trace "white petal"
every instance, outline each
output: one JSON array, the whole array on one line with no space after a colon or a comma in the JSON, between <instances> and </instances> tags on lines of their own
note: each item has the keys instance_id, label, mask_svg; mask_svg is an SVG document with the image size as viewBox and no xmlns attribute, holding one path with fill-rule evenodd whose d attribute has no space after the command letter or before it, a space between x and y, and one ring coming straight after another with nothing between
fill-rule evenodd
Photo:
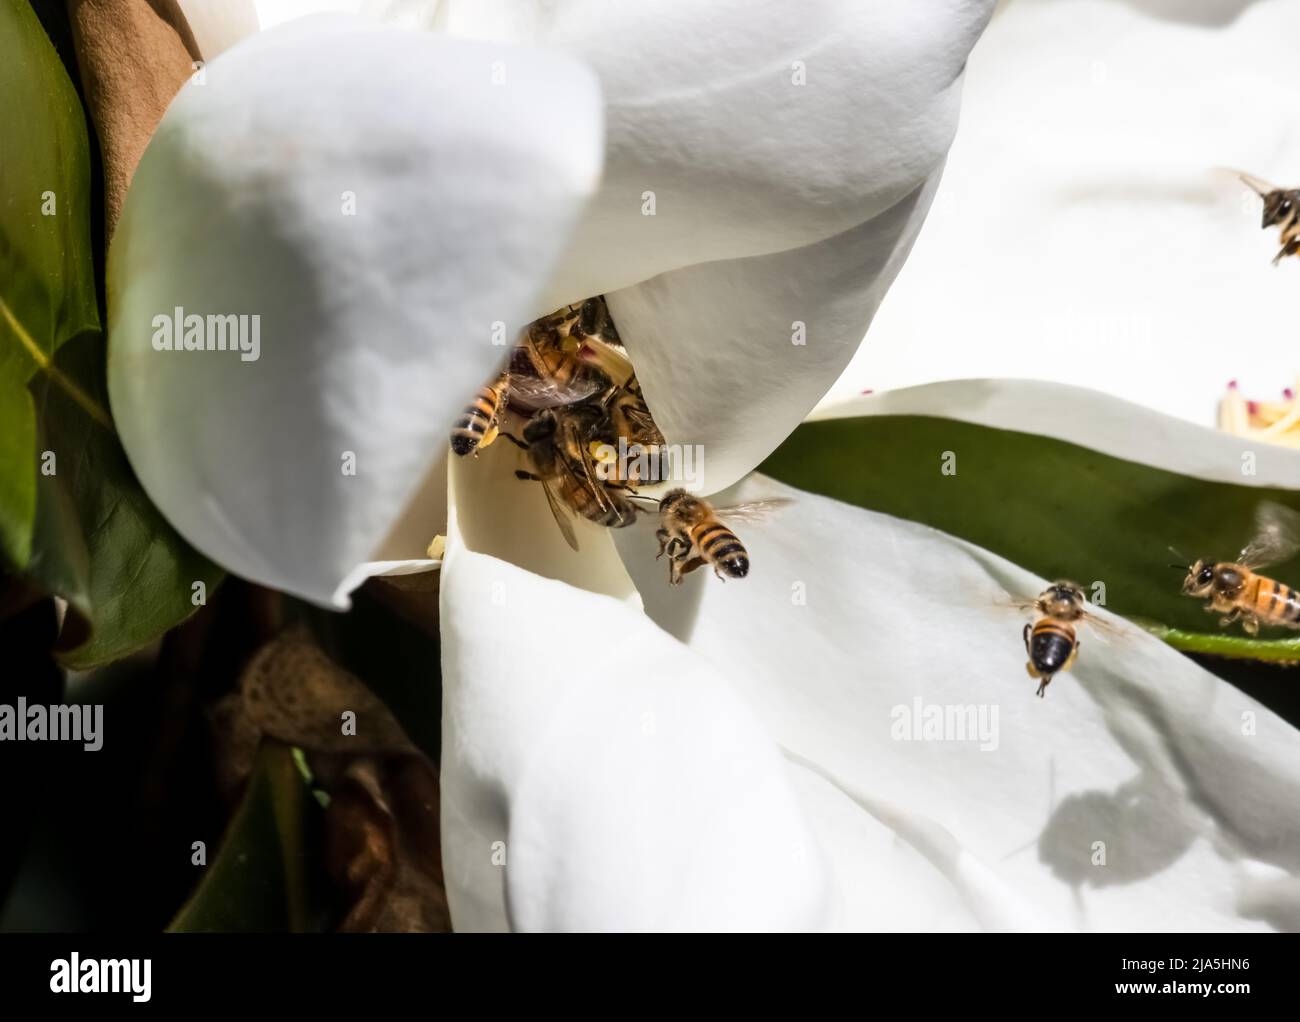
<instances>
[{"instance_id":1,"label":"white petal","mask_svg":"<svg viewBox=\"0 0 1300 1022\"><path fill-rule=\"evenodd\" d=\"M650 406L670 443L703 447L705 476L686 481L705 492L728 486L758 464L809 411L845 368L921 225L956 126L964 61L993 9L989 0L902 0L870 4L832 0L793 6L780 1L727 0L704 7L684 0L613 4L576 0L548 3L452 0L439 6L434 23L440 30L485 38L537 40L585 59L601 79L607 110L606 175L538 312L595 294L607 293L619 330L632 351ZM791 342L798 331L807 333L803 347Z\"/></svg>"},{"instance_id":2,"label":"white petal","mask_svg":"<svg viewBox=\"0 0 1300 1022\"><path fill-rule=\"evenodd\" d=\"M795 428L847 365L885 292L901 266L922 223L938 176L891 210L839 236L800 249L767 256L708 263L670 273L607 296L612 315L631 352L650 407L669 444L697 444L703 458L703 478L685 480L693 490L708 493L727 487L758 465Z\"/></svg>"},{"instance_id":3,"label":"white petal","mask_svg":"<svg viewBox=\"0 0 1300 1022\"><path fill-rule=\"evenodd\" d=\"M209 64L204 84L191 84L173 103L139 166L110 257L110 391L115 417L134 468L153 500L187 539L234 572L318 602L345 605L353 568L366 560L420 558L442 522L401 551L380 547L434 461L446 456L446 433L458 412L506 353L492 344L493 324L522 325L582 203L597 185L601 143L599 98L592 76L566 58L510 48L514 78L494 86L490 67L503 48L386 28L342 17L305 20L254 37ZM231 352L155 351L153 319L178 307L190 315L260 315L260 358L250 362Z\"/></svg>"},{"instance_id":4,"label":"white petal","mask_svg":"<svg viewBox=\"0 0 1300 1022\"><path fill-rule=\"evenodd\" d=\"M440 590L444 697L442 763L443 860L454 926L459 930L716 930L809 928L827 911L824 868L776 747L722 678L626 603L542 577L462 545L454 516Z\"/></svg>"},{"instance_id":5,"label":"white petal","mask_svg":"<svg viewBox=\"0 0 1300 1022\"><path fill-rule=\"evenodd\" d=\"M1022 615L1006 601L1036 596L1045 583L1001 559L930 529L792 490L757 475L719 500L789 495L798 503L768 523L744 528L753 567L747 579L724 585L700 570L678 591L670 591L650 534L623 534L620 545L650 613L733 680L777 740L828 789L839 792L838 815L828 822L825 802L813 806L818 834L843 833L852 811L897 833L952 885L949 892L900 871L895 897L867 909L878 886L877 863L834 854L837 926L895 929L971 926L990 929L1203 930L1262 928L1258 883L1260 863L1295 877L1294 847L1300 827L1300 746L1290 725L1160 642L1098 609L1123 630L1105 642L1085 626L1078 663L1039 700L1025 671ZM902 723L916 714L917 703L945 714L970 707L987 730L965 741L950 723L944 740L904 740Z\"/></svg>"},{"instance_id":6,"label":"white petal","mask_svg":"<svg viewBox=\"0 0 1300 1022\"><path fill-rule=\"evenodd\" d=\"M254 0L178 0L204 60L210 61L235 43L259 30L258 12Z\"/></svg>"},{"instance_id":7,"label":"white petal","mask_svg":"<svg viewBox=\"0 0 1300 1022\"><path fill-rule=\"evenodd\" d=\"M844 233L903 201L938 168L955 133L963 62L991 13L993 0L892 0L868 4L837 0L792 5L782 0L715 0L705 7L689 0L518 2L514 0L450 0L439 7L438 24L447 31L490 38L528 39L571 52L594 67L607 100L608 135L605 185L589 211L561 277L553 285L553 305L628 286L680 266L791 249ZM654 195L655 215L644 215L648 192Z\"/></svg>"},{"instance_id":8,"label":"white petal","mask_svg":"<svg viewBox=\"0 0 1300 1022\"><path fill-rule=\"evenodd\" d=\"M254 0L261 27L265 29L276 27L287 22L311 15L326 13L358 14L363 12L366 0Z\"/></svg>"},{"instance_id":9,"label":"white petal","mask_svg":"<svg viewBox=\"0 0 1300 1022\"><path fill-rule=\"evenodd\" d=\"M970 61L962 123L930 221L872 328L872 339L836 389L842 394L962 377L1033 377L1094 387L1197 423L1212 424L1225 383L1238 377L1247 396L1268 398L1295 383L1300 361L1291 333L1300 259L1269 266L1278 248L1276 230L1260 231L1261 203L1227 168L1239 169L1291 188L1300 183L1300 135L1285 129L1300 101L1300 79L1292 72L1300 9L1290 3L1121 4L1099 0L1016 0L992 25Z\"/></svg>"},{"instance_id":10,"label":"white petal","mask_svg":"<svg viewBox=\"0 0 1300 1022\"><path fill-rule=\"evenodd\" d=\"M1103 392L1042 381L1009 379L981 379L942 382L824 403L809 420L876 415L911 415L939 417L1056 438L1127 460L1197 478L1240 485L1294 488L1300 483L1300 451L1233 436L1115 398Z\"/></svg>"}]
</instances>

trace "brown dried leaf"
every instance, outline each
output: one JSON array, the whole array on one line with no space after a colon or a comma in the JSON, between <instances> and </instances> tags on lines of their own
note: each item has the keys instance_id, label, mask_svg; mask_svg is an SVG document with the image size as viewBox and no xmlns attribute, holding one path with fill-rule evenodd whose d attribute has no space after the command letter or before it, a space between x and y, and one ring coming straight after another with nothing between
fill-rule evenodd
<instances>
[{"instance_id":1,"label":"brown dried leaf","mask_svg":"<svg viewBox=\"0 0 1300 1022\"><path fill-rule=\"evenodd\" d=\"M305 630L290 630L263 648L253 659L240 679L245 710L261 732L314 753L332 753L350 756L422 756L385 705L371 693L361 681L334 662L310 640ZM356 735L343 733L343 713L356 714Z\"/></svg>"},{"instance_id":2,"label":"brown dried leaf","mask_svg":"<svg viewBox=\"0 0 1300 1022\"><path fill-rule=\"evenodd\" d=\"M352 907L339 929L345 932L450 932L451 926L441 867L438 831L438 787L436 774L427 762L409 760L383 764L361 760L349 767L347 783L336 791L327 814L327 865L336 881L352 897Z\"/></svg>"},{"instance_id":3,"label":"brown dried leaf","mask_svg":"<svg viewBox=\"0 0 1300 1022\"><path fill-rule=\"evenodd\" d=\"M317 783L331 795L326 815L326 861L331 875L350 905L339 929L349 932L449 932L450 923L441 865L438 770L411 741L388 709L357 678L328 658L304 629L292 629L270 642L253 657L241 677L240 691L218 702L210 712L223 751L218 765L223 786L246 778L255 744L264 735L305 750ZM356 714L356 735L343 734L342 715L349 710Z\"/></svg>"},{"instance_id":4,"label":"brown dried leaf","mask_svg":"<svg viewBox=\"0 0 1300 1022\"><path fill-rule=\"evenodd\" d=\"M105 212L109 237L113 232L133 173L168 104L192 73L201 53L176 0L67 0L78 64L91 117L98 135L103 159Z\"/></svg>"}]
</instances>

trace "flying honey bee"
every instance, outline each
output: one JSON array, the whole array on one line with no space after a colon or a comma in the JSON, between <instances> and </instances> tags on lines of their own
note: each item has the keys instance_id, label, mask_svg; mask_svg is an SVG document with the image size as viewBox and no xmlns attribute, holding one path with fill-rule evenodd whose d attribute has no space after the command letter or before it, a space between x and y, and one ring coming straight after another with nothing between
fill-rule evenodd
<instances>
[{"instance_id":1,"label":"flying honey bee","mask_svg":"<svg viewBox=\"0 0 1300 1022\"><path fill-rule=\"evenodd\" d=\"M1182 587L1182 593L1197 598L1206 598L1206 612L1221 614L1220 625L1225 627L1239 619L1248 635L1256 635L1261 625L1300 628L1300 592L1270 578L1256 573L1259 569L1288 560L1300 549L1300 514L1289 508L1272 502L1264 502L1256 510L1255 535L1234 562L1216 562L1208 558L1199 559L1188 568Z\"/></svg>"},{"instance_id":2,"label":"flying honey bee","mask_svg":"<svg viewBox=\"0 0 1300 1022\"><path fill-rule=\"evenodd\" d=\"M461 456L487 448L496 438L509 400L510 378L509 373L502 373L495 381L482 387L471 404L467 406L451 431L450 444L454 453Z\"/></svg>"},{"instance_id":3,"label":"flying honey bee","mask_svg":"<svg viewBox=\"0 0 1300 1022\"><path fill-rule=\"evenodd\" d=\"M720 518L725 515L729 521L754 522L762 520L789 501L783 498L763 500L715 510L710 503L679 488L667 493L658 504L663 519L656 535L660 544L658 557L669 554L670 585L680 585L685 575L708 563L720 579L747 577L750 566L748 552L737 536Z\"/></svg>"},{"instance_id":4,"label":"flying honey bee","mask_svg":"<svg viewBox=\"0 0 1300 1022\"><path fill-rule=\"evenodd\" d=\"M1284 256L1300 254L1300 189L1282 189L1268 184L1243 172L1239 178L1263 200L1262 230L1277 225L1280 229L1281 249L1272 261L1276 266Z\"/></svg>"},{"instance_id":5,"label":"flying honey bee","mask_svg":"<svg viewBox=\"0 0 1300 1022\"><path fill-rule=\"evenodd\" d=\"M1031 678L1041 679L1036 695L1043 697L1046 689L1056 674L1070 670L1078 656L1080 645L1076 628L1087 616L1085 595L1077 584L1067 581L1058 581L1043 591L1030 605L1040 615L1035 622L1024 625L1023 638L1029 658L1026 667Z\"/></svg>"},{"instance_id":6,"label":"flying honey bee","mask_svg":"<svg viewBox=\"0 0 1300 1022\"><path fill-rule=\"evenodd\" d=\"M640 509L630 498L636 494L627 486L602 480L597 474L590 448L593 441L607 436L608 420L603 406L595 401L539 410L524 427L522 441L508 433L501 433L527 452L534 471L515 471L519 479L541 482L552 513L568 545L577 551L578 542L569 518L573 513L607 528L620 528L633 524Z\"/></svg>"}]
</instances>

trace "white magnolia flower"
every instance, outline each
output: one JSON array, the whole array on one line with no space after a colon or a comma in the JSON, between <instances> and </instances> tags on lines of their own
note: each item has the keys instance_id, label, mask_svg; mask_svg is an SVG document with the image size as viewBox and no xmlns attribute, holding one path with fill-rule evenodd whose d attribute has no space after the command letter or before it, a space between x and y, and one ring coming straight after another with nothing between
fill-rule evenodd
<instances>
[{"instance_id":1,"label":"white magnolia flower","mask_svg":"<svg viewBox=\"0 0 1300 1022\"><path fill-rule=\"evenodd\" d=\"M394 5L404 30L341 17L292 21L228 48L174 102L137 172L110 255L110 392L125 446L147 491L187 539L235 572L326 605L345 607L349 590L375 570L416 568L433 533L448 535L441 581L444 865L457 929L1261 927L1286 915L1266 900L1289 872L1300 747L1241 736L1241 713L1274 739L1289 726L1154 639L1126 626L1041 703L1031 697L1005 596L1038 592L1043 580L943 533L792 490L753 473L843 372L923 220L954 132L965 58L991 12L980 0L713 4L703 32L698 5L675 0L619 5L571 3ZM785 516L745 532L755 571L726 587L699 572L670 593L649 524L612 534L588 526L575 555L557 534L539 488L513 479L518 455L505 443L447 467L446 429L505 354L491 339L559 306L604 293L668 442L702 444L707 456L701 491L722 501L787 494L796 502ZM924 387L868 399L840 414L932 414L1034 429L1191 475L1228 479L1234 441L1101 396L1051 385L988 382ZM260 314L260 357L154 350L152 317L172 311ZM896 730L934 705L983 706L982 743L909 741ZM1295 479L1295 452L1260 452L1259 485ZM1115 868L1094 880L1095 842L1108 845ZM1002 273L989 258L954 272Z\"/></svg>"}]
</instances>

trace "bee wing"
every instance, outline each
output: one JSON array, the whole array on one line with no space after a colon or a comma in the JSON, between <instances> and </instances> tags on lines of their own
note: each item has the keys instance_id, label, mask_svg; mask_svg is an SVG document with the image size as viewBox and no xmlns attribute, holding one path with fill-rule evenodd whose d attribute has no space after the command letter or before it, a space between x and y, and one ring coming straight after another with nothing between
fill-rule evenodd
<instances>
[{"instance_id":1,"label":"bee wing","mask_svg":"<svg viewBox=\"0 0 1300 1022\"><path fill-rule=\"evenodd\" d=\"M1119 636L1122 632L1121 627L1093 613L1085 611L1084 620L1089 630L1104 644L1109 645L1108 636L1113 637Z\"/></svg>"},{"instance_id":2,"label":"bee wing","mask_svg":"<svg viewBox=\"0 0 1300 1022\"><path fill-rule=\"evenodd\" d=\"M1267 500L1257 507L1255 519L1255 535L1241 552L1238 562L1253 570L1262 568L1290 559L1300 548L1300 514L1290 508Z\"/></svg>"},{"instance_id":3,"label":"bee wing","mask_svg":"<svg viewBox=\"0 0 1300 1022\"><path fill-rule=\"evenodd\" d=\"M552 514L568 546L575 551L579 551L579 545L571 520L571 514L563 500L554 490L555 482L547 478L543 483L543 490Z\"/></svg>"},{"instance_id":4,"label":"bee wing","mask_svg":"<svg viewBox=\"0 0 1300 1022\"><path fill-rule=\"evenodd\" d=\"M999 599L992 601L992 605L1001 608L1014 609L1021 612L1025 612L1031 610L1036 610L1037 604L1037 599L1020 599L1008 598L1006 599Z\"/></svg>"},{"instance_id":5,"label":"bee wing","mask_svg":"<svg viewBox=\"0 0 1300 1022\"><path fill-rule=\"evenodd\" d=\"M715 508L715 515L729 523L752 524L767 520L779 510L794 503L790 498L770 498L724 507Z\"/></svg>"},{"instance_id":6,"label":"bee wing","mask_svg":"<svg viewBox=\"0 0 1300 1022\"><path fill-rule=\"evenodd\" d=\"M561 406L586 400L595 395L601 388L599 381L590 379L574 380L565 385L560 385L551 378L533 373L511 375L511 397L516 403L532 410Z\"/></svg>"}]
</instances>

